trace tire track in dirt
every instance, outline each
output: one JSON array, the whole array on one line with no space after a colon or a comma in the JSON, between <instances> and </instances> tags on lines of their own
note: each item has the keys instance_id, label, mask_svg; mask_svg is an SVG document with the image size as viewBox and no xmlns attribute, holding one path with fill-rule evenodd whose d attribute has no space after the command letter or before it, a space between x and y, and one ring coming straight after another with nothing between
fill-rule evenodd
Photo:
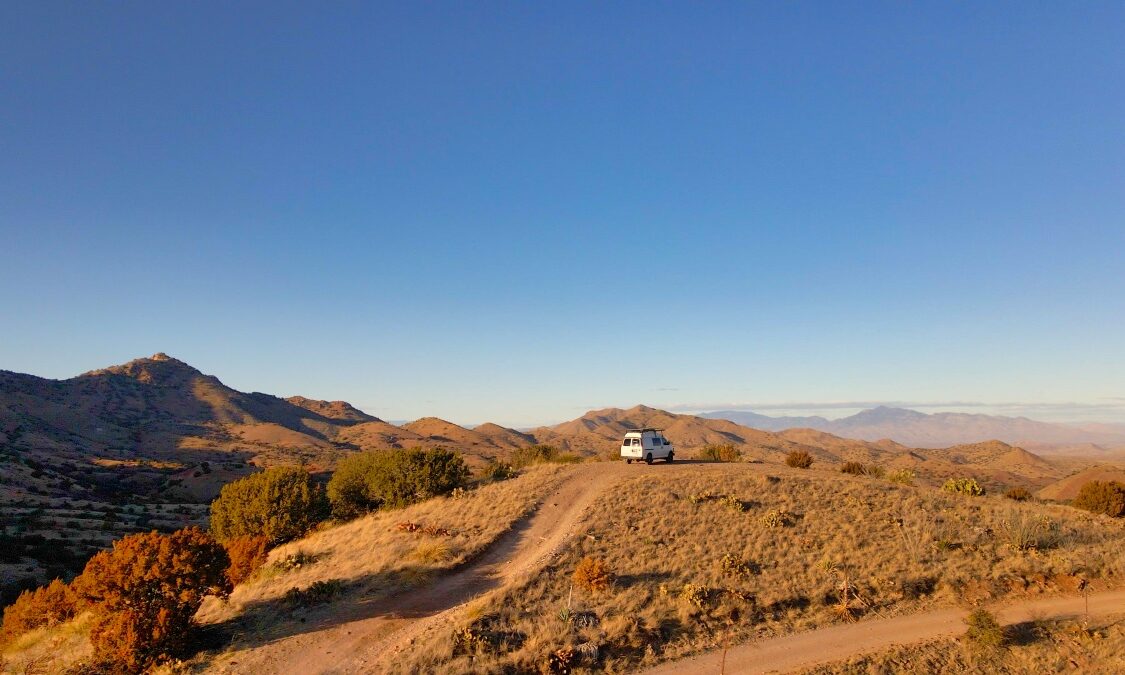
<instances>
[{"instance_id":1,"label":"tire track in dirt","mask_svg":"<svg viewBox=\"0 0 1125 675\"><path fill-rule=\"evenodd\" d=\"M472 601L498 588L520 575L534 570L554 557L571 537L587 509L600 494L617 482L636 473L638 468L617 464L598 463L580 467L540 501L533 512L517 522L471 562L425 586L379 600L364 609L366 615L325 629L303 633L231 655L225 662L215 662L208 671L231 672L326 674L382 672L386 662L424 632L457 619Z\"/></svg>"},{"instance_id":2,"label":"tire track in dirt","mask_svg":"<svg viewBox=\"0 0 1125 675\"><path fill-rule=\"evenodd\" d=\"M964 619L968 611L951 608L885 619L876 619L819 629L742 645L725 650L715 650L699 655L667 662L645 672L646 675L710 675L718 673L739 674L787 672L905 645L958 635L965 631ZM1086 611L1086 598L1069 596L1039 599L992 608L999 620L1007 625L1038 619L1082 617ZM1096 616L1125 612L1125 589L1089 594L1089 615Z\"/></svg>"}]
</instances>

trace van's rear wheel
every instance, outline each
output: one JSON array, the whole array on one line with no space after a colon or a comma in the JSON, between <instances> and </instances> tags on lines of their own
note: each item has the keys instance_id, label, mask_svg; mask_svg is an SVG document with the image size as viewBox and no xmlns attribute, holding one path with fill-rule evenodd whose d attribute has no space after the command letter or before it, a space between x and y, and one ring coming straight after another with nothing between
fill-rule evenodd
<instances>
[{"instance_id":1,"label":"van's rear wheel","mask_svg":"<svg viewBox=\"0 0 1125 675\"><path fill-rule=\"evenodd\" d=\"M674 452L669 451L668 456L667 454L666 461L671 464L674 460Z\"/></svg>"},{"instance_id":2,"label":"van's rear wheel","mask_svg":"<svg viewBox=\"0 0 1125 675\"><path fill-rule=\"evenodd\" d=\"M646 464L651 465L653 462L652 454L650 453L646 455L645 460Z\"/></svg>"},{"instance_id":3,"label":"van's rear wheel","mask_svg":"<svg viewBox=\"0 0 1125 675\"><path fill-rule=\"evenodd\" d=\"M633 460L629 458L628 458L625 460L627 464L631 464Z\"/></svg>"}]
</instances>

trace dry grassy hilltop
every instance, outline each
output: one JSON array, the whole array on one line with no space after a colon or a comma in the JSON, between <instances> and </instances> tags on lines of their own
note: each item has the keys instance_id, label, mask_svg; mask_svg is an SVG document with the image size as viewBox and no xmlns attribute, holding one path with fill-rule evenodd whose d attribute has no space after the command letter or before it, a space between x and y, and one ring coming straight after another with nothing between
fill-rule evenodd
<instances>
[{"instance_id":1,"label":"dry grassy hilltop","mask_svg":"<svg viewBox=\"0 0 1125 675\"><path fill-rule=\"evenodd\" d=\"M198 616L229 646L201 657L193 667L240 672L288 672L296 662L315 673L343 649L354 672L389 669L387 653L408 670L537 669L553 651L575 650L576 665L596 654L588 669L626 670L699 652L727 640L741 641L827 625L841 616L891 616L961 603L1067 591L1082 577L1110 587L1122 573L1120 523L1042 501L1016 502L1001 496L1011 487L1056 502L1068 501L1089 480L1120 480L1125 469L1104 456L1043 456L996 440L936 449L909 448L889 440L851 440L808 428L768 432L722 420L671 413L646 406L592 411L570 422L523 431L488 423L469 429L432 416L396 426L341 402L240 392L172 357L159 354L61 381L0 372L0 580L7 594L58 577L70 579L93 553L125 534L208 524L208 504L222 485L270 466L301 464L324 479L342 459L362 451L443 447L456 450L473 470L476 489L335 525L270 552L270 564L237 588L228 603L207 602ZM633 467L612 459L624 431L657 426L677 445L677 463ZM67 631L33 635L17 645L16 664L53 652L74 660L90 628L79 619ZM525 467L514 480L493 469L526 447L550 444L578 465ZM573 571L583 558L602 560L612 573L612 594L573 590ZM940 491L945 481L971 478L988 494L972 498ZM682 463L718 449L734 463ZM786 467L791 452L811 459L810 470ZM299 602L310 589L326 594L324 605ZM840 605L839 585L846 581L851 600Z\"/></svg>"},{"instance_id":2,"label":"dry grassy hilltop","mask_svg":"<svg viewBox=\"0 0 1125 675\"><path fill-rule=\"evenodd\" d=\"M680 658L713 655L715 649L814 633L805 632L963 609L1073 597L1083 588L1099 598L1125 581L1122 521L1050 503L950 493L930 487L904 485L871 475L848 476L830 467L797 469L773 462L689 463L646 465L611 462L530 466L513 479L483 482L473 489L326 527L271 551L266 565L235 589L229 601L206 600L196 618L210 628L211 645L177 672L249 673L326 672L629 672L665 664L675 672L712 672L677 665ZM1076 663L1119 656L1093 639L1074 640L1053 623L1020 632L1025 650L979 655L926 642L835 667L827 672L854 672L855 663L981 664L997 659L1014 673L1020 663L1042 663L1053 641L1063 641ZM89 620L80 616L69 623L25 635L3 654L13 671L34 662L59 670L88 656ZM577 571L591 560L601 567L583 576ZM1119 640L1120 632L1103 622L1104 634Z\"/></svg>"}]
</instances>

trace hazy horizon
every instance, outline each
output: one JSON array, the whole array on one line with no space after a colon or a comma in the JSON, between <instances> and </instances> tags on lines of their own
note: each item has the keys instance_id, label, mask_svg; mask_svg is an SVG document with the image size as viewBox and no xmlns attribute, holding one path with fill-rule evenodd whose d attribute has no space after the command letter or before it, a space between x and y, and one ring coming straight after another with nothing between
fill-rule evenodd
<instances>
[{"instance_id":1,"label":"hazy horizon","mask_svg":"<svg viewBox=\"0 0 1125 675\"><path fill-rule=\"evenodd\" d=\"M912 402L931 413L952 402L968 410L1056 421L1125 422L1125 266L1125 87L1120 35L1125 6L1111 3L776 5L369 5L342 7L155 3L112 6L11 2L0 8L0 317L0 368L60 379L163 350L242 390L345 400L386 420L436 415L465 425L489 421L520 427L570 419L590 409L643 403L662 408L750 406L765 414L818 410L837 416L854 402Z\"/></svg>"}]
</instances>

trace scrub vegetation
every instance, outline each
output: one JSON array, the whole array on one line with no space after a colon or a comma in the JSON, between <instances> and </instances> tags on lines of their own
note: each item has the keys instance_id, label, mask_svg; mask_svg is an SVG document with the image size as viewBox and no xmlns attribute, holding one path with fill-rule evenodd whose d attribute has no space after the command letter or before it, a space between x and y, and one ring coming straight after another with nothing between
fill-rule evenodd
<instances>
[{"instance_id":1,"label":"scrub vegetation","mask_svg":"<svg viewBox=\"0 0 1125 675\"><path fill-rule=\"evenodd\" d=\"M623 672L710 648L867 617L893 616L937 607L1054 592L1073 592L1089 579L1097 581L1125 575L1125 563L1117 552L1122 531L1116 523L1063 506L1012 502L1002 497L972 499L928 488L909 488L867 478L791 471L772 475L745 464L720 473L692 468L630 479L595 502L573 543L542 571L477 602L464 624L419 640L394 665L395 672L460 672L551 671L563 656L569 670ZM457 631L479 631L484 627L505 640L478 644L470 653L457 646ZM594 563L613 572L612 580L594 587L585 582ZM741 509L724 507L735 500Z\"/></svg>"}]
</instances>

